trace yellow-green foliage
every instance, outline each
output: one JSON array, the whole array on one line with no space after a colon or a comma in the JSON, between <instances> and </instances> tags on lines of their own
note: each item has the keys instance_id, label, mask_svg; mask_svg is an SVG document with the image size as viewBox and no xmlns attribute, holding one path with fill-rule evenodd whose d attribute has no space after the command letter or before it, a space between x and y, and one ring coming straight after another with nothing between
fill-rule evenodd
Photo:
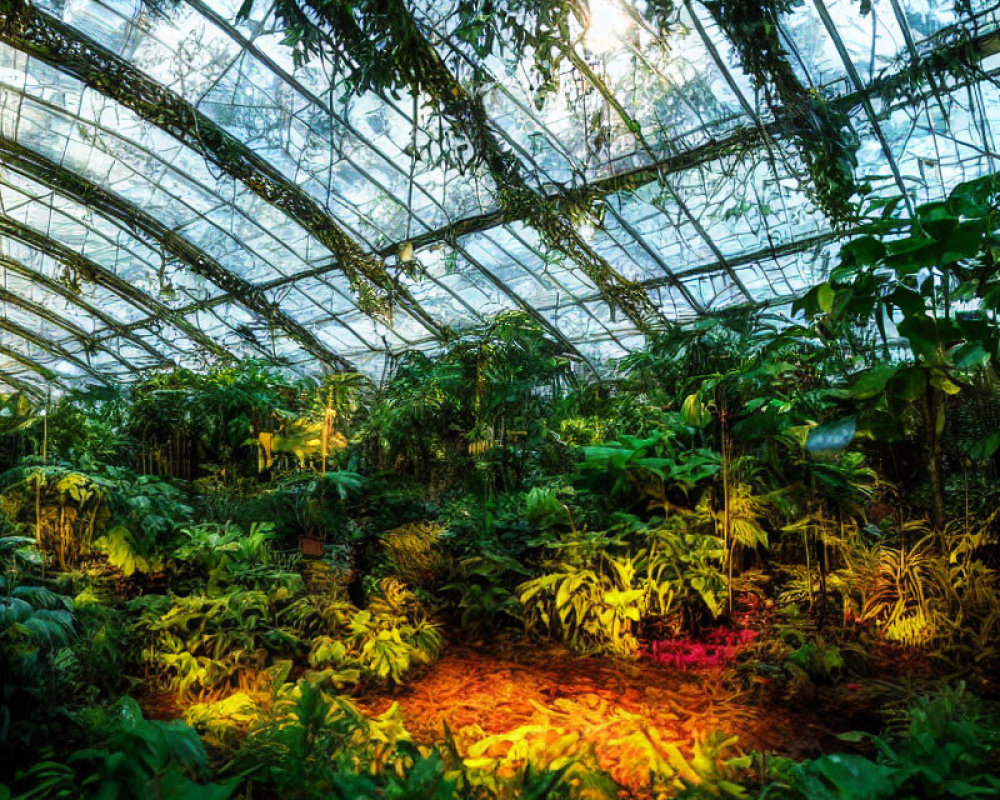
<instances>
[{"instance_id":1,"label":"yellow-green foliage","mask_svg":"<svg viewBox=\"0 0 1000 800\"><path fill-rule=\"evenodd\" d=\"M193 704L185 709L184 720L199 731L209 744L224 750L233 749L246 735L251 735L270 724L284 725L297 723L297 704L301 698L304 684L280 682L268 693L238 692L218 701ZM364 716L348 697L329 694L320 690L329 707L326 714L328 720L347 720L357 725L350 743L359 746L372 743L393 745L400 741L411 740L405 728L401 711L395 702L384 713L370 717Z\"/></svg>"},{"instance_id":2,"label":"yellow-green foliage","mask_svg":"<svg viewBox=\"0 0 1000 800\"><path fill-rule=\"evenodd\" d=\"M370 601L368 609L360 610L348 603L325 601L320 598L307 598L297 603L291 611L300 630L312 637L307 659L314 671L312 679L327 682L339 688L364 682L369 684L402 683L414 667L434 663L444 645L438 624L429 621L415 596L401 583L393 579L383 579L379 591Z\"/></svg>"},{"instance_id":3,"label":"yellow-green foliage","mask_svg":"<svg viewBox=\"0 0 1000 800\"><path fill-rule=\"evenodd\" d=\"M934 639L935 633L933 622L927 618L922 609L918 608L914 611L894 615L885 626L884 633L886 639L907 646L915 647L927 644Z\"/></svg>"},{"instance_id":4,"label":"yellow-green foliage","mask_svg":"<svg viewBox=\"0 0 1000 800\"><path fill-rule=\"evenodd\" d=\"M577 446L598 445L606 440L610 422L596 415L595 415L586 417L573 417L560 420L559 427L559 435L568 444Z\"/></svg>"},{"instance_id":5,"label":"yellow-green foliage","mask_svg":"<svg viewBox=\"0 0 1000 800\"><path fill-rule=\"evenodd\" d=\"M581 568L566 564L560 566L558 570L522 584L519 588L519 598L525 609L525 620L528 628L558 633L569 646L579 652L608 652L629 657L637 651L638 643L633 632L634 625L646 614L665 614L669 609L673 596L669 583L660 579L659 570L651 564L641 572L632 558L604 556L597 569Z\"/></svg>"},{"instance_id":6,"label":"yellow-green foliage","mask_svg":"<svg viewBox=\"0 0 1000 800\"><path fill-rule=\"evenodd\" d=\"M861 619L876 623L887 639L906 646L949 645L965 639L979 649L994 648L995 635L1000 626L1000 597L997 593L997 573L978 556L986 540L983 533L956 532L926 533L911 544L894 547L879 545L869 548L866 557L848 558L848 569L856 573L856 591L860 597Z\"/></svg>"},{"instance_id":7,"label":"yellow-green foliage","mask_svg":"<svg viewBox=\"0 0 1000 800\"><path fill-rule=\"evenodd\" d=\"M296 683L280 683L267 693L236 693L220 701L193 705L185 710L185 720L200 732L206 743L223 752L233 755L232 765L240 771L251 771L270 764L273 771L283 772L287 783L299 786L309 775L318 776L334 765L362 774L377 775L390 770L400 776L413 766L414 757L423 752L414 747L400 748L412 742L398 704L394 703L383 713L369 716L363 713L346 697L327 693L307 680Z\"/></svg>"},{"instance_id":8,"label":"yellow-green foliage","mask_svg":"<svg viewBox=\"0 0 1000 800\"><path fill-rule=\"evenodd\" d=\"M32 525L39 548L55 557L61 570L76 567L82 557L90 552L94 538L108 520L107 501L110 488L106 482L85 473L61 467L36 467L26 474L25 479L12 485L4 491L4 502L9 515L16 520L22 520Z\"/></svg>"},{"instance_id":9,"label":"yellow-green foliage","mask_svg":"<svg viewBox=\"0 0 1000 800\"><path fill-rule=\"evenodd\" d=\"M459 730L456 741L463 754L464 778L470 785L484 787L500 799L520 797L519 789L525 775L550 770L566 770L564 780L572 797L588 800L611 800L622 796L622 786L639 787L652 790L654 796L675 796L679 790L690 788L701 790L698 796L742 798L748 795L735 779L750 765L750 758L740 755L736 747L737 737L726 737L714 731L691 744L692 756L686 757L679 742L650 727L644 717L618 709L602 723L599 745L569 717L566 725L531 723L501 734L487 735L476 725Z\"/></svg>"},{"instance_id":10,"label":"yellow-green foliage","mask_svg":"<svg viewBox=\"0 0 1000 800\"><path fill-rule=\"evenodd\" d=\"M633 656L639 647L634 632L641 619L648 616L671 616L671 621L679 625L688 620L708 616L716 619L722 611L727 582L720 568L726 553L721 538L690 531L674 521L642 533L647 544L626 555L613 556L603 550L576 563L566 560L547 573L521 584L518 591L528 629L557 635L573 650L584 653L602 652L622 656ZM575 537L564 537L563 544L570 542Z\"/></svg>"},{"instance_id":11,"label":"yellow-green foliage","mask_svg":"<svg viewBox=\"0 0 1000 800\"><path fill-rule=\"evenodd\" d=\"M293 597L284 587L268 593L235 588L215 597L199 596L177 597L167 610L150 612L143 626L151 638L146 653L148 664L161 672L170 688L182 694L197 694L245 683L247 676L263 673L284 661L304 663L314 670L313 679L340 689L403 682L414 667L434 662L444 643L437 624L430 622L412 592L393 579L386 579L366 610L328 596L308 595Z\"/></svg>"},{"instance_id":12,"label":"yellow-green foliage","mask_svg":"<svg viewBox=\"0 0 1000 800\"><path fill-rule=\"evenodd\" d=\"M405 582L417 586L428 584L438 577L443 565L443 558L436 544L445 530L436 522L407 523L383 534L382 541L392 564L395 574Z\"/></svg>"}]
</instances>

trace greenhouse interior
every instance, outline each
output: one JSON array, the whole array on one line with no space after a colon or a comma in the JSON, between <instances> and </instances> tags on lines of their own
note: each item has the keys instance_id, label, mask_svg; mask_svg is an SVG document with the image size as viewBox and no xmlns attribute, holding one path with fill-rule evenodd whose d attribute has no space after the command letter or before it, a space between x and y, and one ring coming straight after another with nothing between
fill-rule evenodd
<instances>
[{"instance_id":1,"label":"greenhouse interior","mask_svg":"<svg viewBox=\"0 0 1000 800\"><path fill-rule=\"evenodd\" d=\"M1000 798L1000 131L1000 2L923 0L0 0L0 800L487 800Z\"/></svg>"}]
</instances>

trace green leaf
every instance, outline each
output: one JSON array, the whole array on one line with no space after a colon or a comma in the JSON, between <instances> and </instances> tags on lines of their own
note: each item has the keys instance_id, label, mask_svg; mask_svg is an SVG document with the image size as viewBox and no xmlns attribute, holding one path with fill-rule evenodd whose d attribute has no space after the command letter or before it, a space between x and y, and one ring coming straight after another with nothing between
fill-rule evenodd
<instances>
[{"instance_id":1,"label":"green leaf","mask_svg":"<svg viewBox=\"0 0 1000 800\"><path fill-rule=\"evenodd\" d=\"M899 369L891 384L891 390L894 397L906 403L916 401L923 393L927 383L927 371L921 367L911 366Z\"/></svg>"},{"instance_id":2,"label":"green leaf","mask_svg":"<svg viewBox=\"0 0 1000 800\"><path fill-rule=\"evenodd\" d=\"M123 572L125 576L130 576L137 572L147 573L156 567L139 550L135 538L128 529L122 526L116 526L95 542L96 547L106 554L109 563Z\"/></svg>"},{"instance_id":3,"label":"green leaf","mask_svg":"<svg viewBox=\"0 0 1000 800\"><path fill-rule=\"evenodd\" d=\"M836 295L835 291L828 281L819 286L817 294L817 303L820 310L825 313L831 313Z\"/></svg>"},{"instance_id":4,"label":"green leaf","mask_svg":"<svg viewBox=\"0 0 1000 800\"><path fill-rule=\"evenodd\" d=\"M822 649L821 658L822 665L826 673L833 673L843 668L845 664L842 652L839 647L833 646L827 646Z\"/></svg>"},{"instance_id":5,"label":"green leaf","mask_svg":"<svg viewBox=\"0 0 1000 800\"><path fill-rule=\"evenodd\" d=\"M935 201L920 205L916 210L922 229L934 239L940 241L948 237L958 224L958 218L950 212L946 201Z\"/></svg>"},{"instance_id":6,"label":"green leaf","mask_svg":"<svg viewBox=\"0 0 1000 800\"><path fill-rule=\"evenodd\" d=\"M895 788L889 777L889 768L875 763L862 756L836 753L824 756L802 767L810 772L817 774L830 784L838 789L838 793L827 795L832 798L852 798L852 800L875 800L895 796Z\"/></svg>"},{"instance_id":7,"label":"green leaf","mask_svg":"<svg viewBox=\"0 0 1000 800\"><path fill-rule=\"evenodd\" d=\"M788 654L787 659L791 662L808 673L815 660L817 655L817 648L811 644L805 644Z\"/></svg>"},{"instance_id":8,"label":"green leaf","mask_svg":"<svg viewBox=\"0 0 1000 800\"><path fill-rule=\"evenodd\" d=\"M941 343L937 320L925 314L920 314L907 317L897 325L897 329L901 335L907 339L911 349L915 355L928 359L932 359L936 357Z\"/></svg>"},{"instance_id":9,"label":"green leaf","mask_svg":"<svg viewBox=\"0 0 1000 800\"><path fill-rule=\"evenodd\" d=\"M856 376L855 380L850 389L851 396L857 399L865 399L875 397L883 393L888 383L895 375L899 368L897 365L882 365L865 371Z\"/></svg>"},{"instance_id":10,"label":"green leaf","mask_svg":"<svg viewBox=\"0 0 1000 800\"><path fill-rule=\"evenodd\" d=\"M957 369L967 369L985 366L990 359L990 354L983 346L981 342L975 341L970 341L955 348L951 353L952 362Z\"/></svg>"},{"instance_id":11,"label":"green leaf","mask_svg":"<svg viewBox=\"0 0 1000 800\"><path fill-rule=\"evenodd\" d=\"M969 457L975 460L984 461L991 458L1000 448L1000 431L995 431L987 436L976 440L963 448Z\"/></svg>"},{"instance_id":12,"label":"green leaf","mask_svg":"<svg viewBox=\"0 0 1000 800\"><path fill-rule=\"evenodd\" d=\"M890 303L898 307L906 316L923 314L926 309L924 298L917 292L904 286L897 286L887 297Z\"/></svg>"},{"instance_id":13,"label":"green leaf","mask_svg":"<svg viewBox=\"0 0 1000 800\"><path fill-rule=\"evenodd\" d=\"M936 266L940 260L941 244L937 239L921 236L911 236L904 239L892 242L888 246L890 254L884 260L884 264L893 269L900 275L910 275L928 267Z\"/></svg>"},{"instance_id":14,"label":"green leaf","mask_svg":"<svg viewBox=\"0 0 1000 800\"><path fill-rule=\"evenodd\" d=\"M953 189L949 196L947 203L949 212L957 216L968 218L976 218L988 215L991 210L991 199L1000 191L1000 183L996 175L991 174L960 184Z\"/></svg>"},{"instance_id":15,"label":"green leaf","mask_svg":"<svg viewBox=\"0 0 1000 800\"><path fill-rule=\"evenodd\" d=\"M948 395L953 395L958 394L961 390L960 386L953 382L943 370L936 369L931 371L930 380L932 386L939 389Z\"/></svg>"},{"instance_id":16,"label":"green leaf","mask_svg":"<svg viewBox=\"0 0 1000 800\"><path fill-rule=\"evenodd\" d=\"M944 242L941 260L942 264L951 264L975 258L982 252L985 246L984 238L987 228L985 220L975 220L960 224L950 234Z\"/></svg>"},{"instance_id":17,"label":"green leaf","mask_svg":"<svg viewBox=\"0 0 1000 800\"><path fill-rule=\"evenodd\" d=\"M837 276L836 280L846 277L845 273L863 266L875 266L886 256L887 252L886 246L880 239L873 236L867 235L856 239L843 246L840 253L841 261L840 272Z\"/></svg>"},{"instance_id":18,"label":"green leaf","mask_svg":"<svg viewBox=\"0 0 1000 800\"><path fill-rule=\"evenodd\" d=\"M700 393L694 393L689 395L684 399L681 410L681 416L685 423L697 428L703 428L711 422L712 416L708 408L701 402Z\"/></svg>"}]
</instances>

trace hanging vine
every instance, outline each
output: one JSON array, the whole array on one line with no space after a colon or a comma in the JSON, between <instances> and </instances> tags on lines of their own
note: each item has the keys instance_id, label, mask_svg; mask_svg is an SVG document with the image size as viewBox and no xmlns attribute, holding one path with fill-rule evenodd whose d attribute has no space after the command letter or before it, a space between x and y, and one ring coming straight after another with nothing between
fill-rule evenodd
<instances>
[{"instance_id":1,"label":"hanging vine","mask_svg":"<svg viewBox=\"0 0 1000 800\"><path fill-rule=\"evenodd\" d=\"M561 215L573 218L574 209L601 209L605 197L634 191L667 175L694 168L729 155L741 157L763 147L767 137L779 136L783 128L782 122L772 122L762 125L736 128L726 136L659 158L652 163L609 175L588 183L547 194L546 201ZM918 58L905 57L876 76L865 90L888 103L923 102L929 93L928 76L942 71L959 83L968 82L981 75L980 59L1000 50L1000 38L993 34L972 37L965 26L957 25L941 32L920 45ZM499 209L458 219L439 228L414 235L409 241L416 250L440 242L447 242L520 219L517 203L508 202L505 210ZM661 28L676 28L675 5L669 0L649 0L646 5L648 14L656 13ZM859 105L861 92L853 91L827 101L835 112L846 115ZM385 257L397 251L398 244L393 242L380 253ZM526 213L533 211L534 207L530 202L523 205ZM326 39L329 49L334 47L331 33ZM313 35L323 36L313 25ZM465 158L466 166L471 165L471 158Z\"/></svg>"},{"instance_id":2,"label":"hanging vine","mask_svg":"<svg viewBox=\"0 0 1000 800\"><path fill-rule=\"evenodd\" d=\"M578 263L606 300L641 325L657 312L643 286L620 275L580 234L576 225L582 220L600 225L601 197L654 179L663 171L657 163L639 177L545 194L528 181L522 163L498 136L475 89L485 77L479 67L441 56L404 0L257 0L268 4L299 64L315 58L331 62L353 90L396 96L405 91L428 99L450 141L467 147L447 162L486 172L497 186L499 210L467 224L463 219L444 231L416 235L409 244L416 247L491 225L520 220L537 230L547 248ZM396 288L380 259L364 253L338 228L328 229L329 216L296 187L273 182L267 163L247 165L245 145L197 118L198 125L167 91L138 91L129 83L142 73L124 71L116 61L104 76L103 51L56 20L13 1L6 16L0 11L0 38L14 34L28 41L40 58L57 64L117 98L135 94L139 111L161 126L183 137L195 137L197 148L260 194L309 226L337 255L367 311L383 314ZM817 204L840 228L855 217L857 140L848 117L860 93L831 98L802 84L782 44L780 20L794 5L793 0L704 0L704 5L733 44L741 64L776 115L766 131L791 135L812 177L809 189ZM480 58L512 52L535 71L537 103L553 88L573 36L574 22L585 25L588 3L583 0L457 0L448 17L451 44ZM968 32L957 26L932 47L873 81L868 92L889 101L923 95L929 75L941 72L965 79L976 69ZM647 0L641 10L662 32L675 29L677 5L671 0ZM750 129L708 146L709 155L757 146L764 132ZM177 0L145 0L147 13L167 14ZM689 162L686 152L663 161L680 170ZM255 0L245 0L239 14L250 15ZM98 58L88 71L81 62Z\"/></svg>"},{"instance_id":3,"label":"hanging vine","mask_svg":"<svg viewBox=\"0 0 1000 800\"><path fill-rule=\"evenodd\" d=\"M313 57L329 59L347 74L355 90L394 95L403 90L428 96L434 109L471 145L470 165L484 167L497 186L499 208L504 218L523 220L538 232L546 246L577 263L612 307L622 310L640 329L659 313L641 285L622 276L583 239L561 206L529 186L519 160L501 142L492 129L482 99L466 90L432 45L402 0L272 0L273 11L300 63ZM568 27L568 5L548 2L541 28L548 37ZM491 5L495 13L504 9L508 18L524 19L528 4L518 1ZM465 34L483 48L497 44L485 26L473 35L468 28ZM254 0L245 0L240 12L244 18L251 12ZM528 27L522 22L519 29L526 42ZM466 14L479 6L465 5Z\"/></svg>"},{"instance_id":4,"label":"hanging vine","mask_svg":"<svg viewBox=\"0 0 1000 800\"><path fill-rule=\"evenodd\" d=\"M149 296L115 274L59 242L7 216L0 214L0 237L9 237L23 243L32 249L47 255L63 266L66 272L64 283L69 291L74 291L73 284L83 281L104 286L121 297L140 307L147 309L156 319L168 322L208 352L222 358L228 358L232 355L183 316ZM128 329L133 330L135 326L128 325Z\"/></svg>"},{"instance_id":5,"label":"hanging vine","mask_svg":"<svg viewBox=\"0 0 1000 800\"><path fill-rule=\"evenodd\" d=\"M458 21L452 35L455 40L469 45L473 53L481 59L491 55L503 56L507 52L519 57L527 53L531 54L530 64L534 72L532 85L536 107L541 109L547 97L559 88L559 69L566 47L572 38L571 24L574 18L579 22L585 21L589 13L588 0L460 0L456 12Z\"/></svg>"},{"instance_id":6,"label":"hanging vine","mask_svg":"<svg viewBox=\"0 0 1000 800\"><path fill-rule=\"evenodd\" d=\"M820 92L804 86L792 68L781 40L780 17L794 8L795 0L703 0L703 4L735 49L742 68L797 146L812 179L806 191L835 225L843 225L856 218L855 197L861 189L854 179L859 141L848 116ZM675 25L673 3L661 0L648 4L646 13L659 29L665 32Z\"/></svg>"},{"instance_id":7,"label":"hanging vine","mask_svg":"<svg viewBox=\"0 0 1000 800\"><path fill-rule=\"evenodd\" d=\"M173 257L189 267L193 272L206 278L248 309L261 317L319 359L343 369L350 369L349 363L327 350L314 335L272 303L249 282L227 269L207 253L133 203L92 183L85 178L26 148L16 141L0 135L0 156L33 179L52 187L86 207L97 209L110 219L115 219L128 229L144 234ZM252 343L257 344L251 332L237 328L237 332Z\"/></svg>"},{"instance_id":8,"label":"hanging vine","mask_svg":"<svg viewBox=\"0 0 1000 800\"><path fill-rule=\"evenodd\" d=\"M889 103L903 99L910 102L920 102L932 81L944 82L950 80L959 85L966 84L979 79L983 72L979 63L985 56L1000 52L1000 41L995 34L988 37L974 38L967 25L959 24L943 29L920 44L918 52L914 56L909 52L875 79L869 87L869 92L883 101Z\"/></svg>"},{"instance_id":9,"label":"hanging vine","mask_svg":"<svg viewBox=\"0 0 1000 800\"><path fill-rule=\"evenodd\" d=\"M285 213L313 235L331 252L357 294L359 307L370 316L388 319L391 313L391 301L398 299L431 329L437 331L438 327L419 306L406 289L392 279L381 260L365 253L313 198L238 140L182 98L137 70L114 53L88 39L54 17L23 3L17 3L0 12L0 40L60 69L133 111L147 121L161 128L200 153L210 162Z\"/></svg>"}]
</instances>

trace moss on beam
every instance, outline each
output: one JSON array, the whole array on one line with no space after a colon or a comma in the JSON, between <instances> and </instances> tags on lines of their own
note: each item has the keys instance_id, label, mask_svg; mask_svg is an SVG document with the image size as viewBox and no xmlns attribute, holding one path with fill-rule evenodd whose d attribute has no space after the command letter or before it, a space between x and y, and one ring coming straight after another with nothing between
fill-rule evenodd
<instances>
[{"instance_id":1,"label":"moss on beam","mask_svg":"<svg viewBox=\"0 0 1000 800\"><path fill-rule=\"evenodd\" d=\"M112 99L204 156L208 161L298 223L329 250L357 293L359 307L374 317L389 318L392 300L398 300L431 330L441 333L440 327L420 308L409 292L389 275L381 260L366 253L313 198L258 155L177 94L150 78L124 59L53 16L26 4L16 4L0 15L0 40L71 76Z\"/></svg>"},{"instance_id":2,"label":"moss on beam","mask_svg":"<svg viewBox=\"0 0 1000 800\"><path fill-rule=\"evenodd\" d=\"M57 343L46 339L38 334L8 319L0 318L0 330L5 330L29 342L53 355L77 366L99 382L111 387L112 383L108 377L85 361L74 355Z\"/></svg>"},{"instance_id":3,"label":"moss on beam","mask_svg":"<svg viewBox=\"0 0 1000 800\"><path fill-rule=\"evenodd\" d=\"M0 157L13 169L70 197L81 204L117 221L128 229L141 231L197 274L205 277L229 295L232 299L286 334L319 360L338 369L351 370L352 364L322 345L314 335L265 298L263 294L247 281L229 270L205 252L130 201L97 185L80 175L4 136L0 136Z\"/></svg>"},{"instance_id":4,"label":"moss on beam","mask_svg":"<svg viewBox=\"0 0 1000 800\"><path fill-rule=\"evenodd\" d=\"M554 204L567 197L571 205L588 205L617 194L635 191L661 180L663 176L694 168L721 158L749 154L764 146L767 139L781 135L784 127L779 121L739 128L729 135L578 186L546 192L545 197ZM927 94L925 77L932 64L949 64L951 73L956 73L957 86L967 85L972 79L969 72L975 62L1000 51L1000 35L992 32L968 40L954 31L946 31L921 45L924 51L919 61L907 60L898 69L887 72L869 84L869 92L886 97L905 96L891 105L922 101ZM463 237L487 231L500 226L522 221L522 216L511 207L469 216L407 239L416 250L440 243L453 244ZM286 278L281 278L261 284L261 288L276 289L306 278L316 277L329 273L335 267L322 265ZM832 98L831 105L845 112L857 107L862 99L862 92L854 91ZM387 257L399 252L403 242L393 242L377 250L380 256ZM673 279L665 277L642 282L646 287L672 285ZM956 64L968 67L957 74ZM679 279L690 273L676 273L675 278Z\"/></svg>"},{"instance_id":5,"label":"moss on beam","mask_svg":"<svg viewBox=\"0 0 1000 800\"><path fill-rule=\"evenodd\" d=\"M574 204L572 197L563 196L557 201L531 187L515 154L505 147L492 129L482 100L470 94L444 62L402 0L385 0L376 7L355 8L348 13L347 6L310 0L300 0L321 30L332 35L312 36L317 52L323 43L338 49L337 58L347 57L357 65L357 84L387 94L405 86L415 93L426 92L443 118L472 145L472 163L484 165L497 187L501 220L520 219L539 233L546 246L571 260L590 278L612 309L620 309L641 329L652 319L659 318L659 310L639 284L624 277L583 238L574 225L574 220L589 217L591 209ZM299 0L283 0L278 9L279 17L306 25L314 25L295 5ZM373 48L369 35L377 35L384 46Z\"/></svg>"},{"instance_id":6,"label":"moss on beam","mask_svg":"<svg viewBox=\"0 0 1000 800\"><path fill-rule=\"evenodd\" d=\"M100 350L108 355L128 370L135 371L135 367L127 361L119 354L83 329L74 323L51 310L5 288L0 288L0 303L13 305L32 315L37 317L66 332L82 344L85 351Z\"/></svg>"},{"instance_id":7,"label":"moss on beam","mask_svg":"<svg viewBox=\"0 0 1000 800\"><path fill-rule=\"evenodd\" d=\"M7 236L51 257L65 266L73 276L81 280L103 286L134 305L144 309L166 324L172 325L201 347L221 359L232 359L233 355L191 323L181 314L174 311L102 266L31 227L4 215L0 215L0 236Z\"/></svg>"},{"instance_id":8,"label":"moss on beam","mask_svg":"<svg viewBox=\"0 0 1000 800\"><path fill-rule=\"evenodd\" d=\"M56 294L98 320L109 332L126 339L144 350L160 363L169 363L169 359L143 339L131 332L120 322L80 297L63 284L33 269L8 255L0 255L0 266L9 271L14 272Z\"/></svg>"}]
</instances>

